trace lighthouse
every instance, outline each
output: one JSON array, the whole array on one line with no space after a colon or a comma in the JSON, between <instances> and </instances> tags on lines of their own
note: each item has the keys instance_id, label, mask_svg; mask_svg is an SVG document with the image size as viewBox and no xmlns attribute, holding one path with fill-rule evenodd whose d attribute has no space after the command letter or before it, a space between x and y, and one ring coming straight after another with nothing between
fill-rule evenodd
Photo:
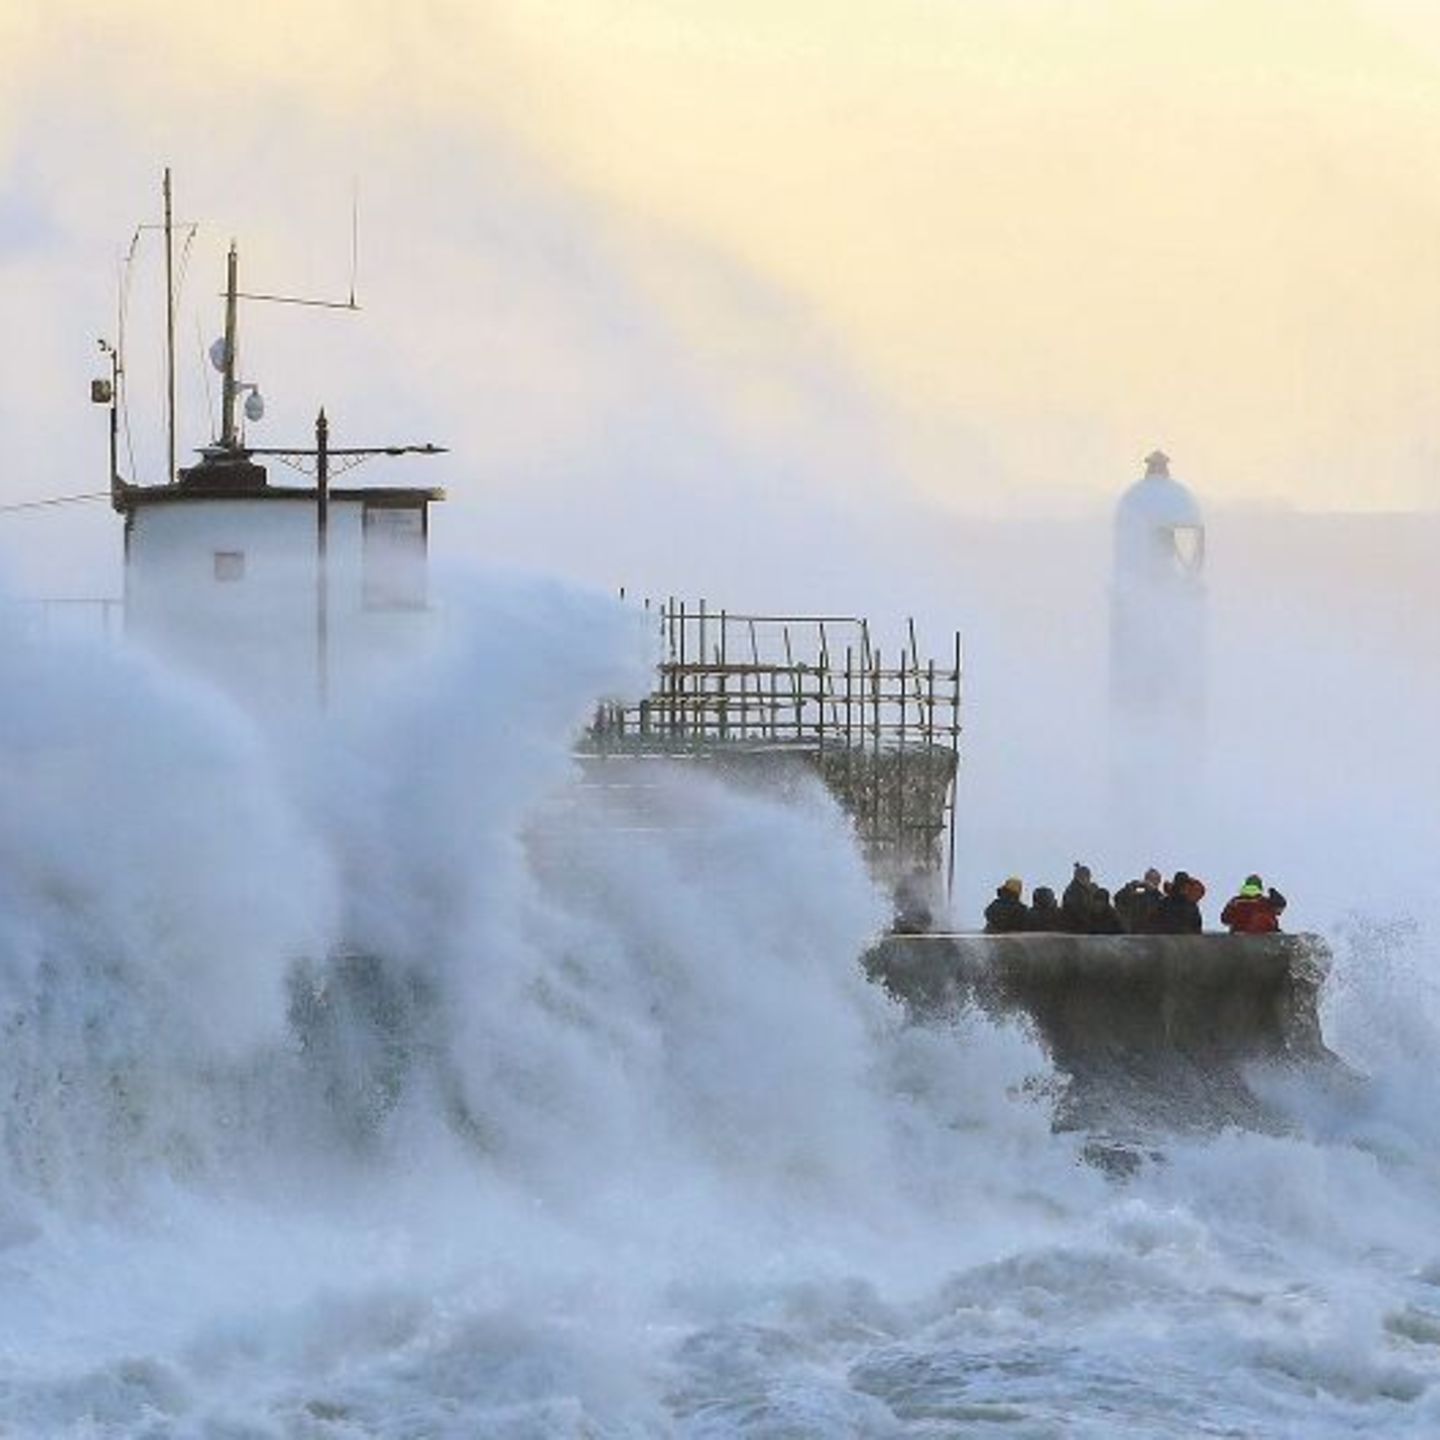
<instances>
[{"instance_id":1,"label":"lighthouse","mask_svg":"<svg viewBox=\"0 0 1440 1440\"><path fill-rule=\"evenodd\" d=\"M1148 812L1173 816L1183 807L1185 789L1198 786L1203 760L1206 700L1205 526L1202 510L1192 491L1171 474L1169 457L1158 449L1146 457L1144 475L1124 492L1115 511L1111 597L1110 704L1113 788L1127 819L1148 831L1156 827L1141 823Z\"/></svg>"}]
</instances>

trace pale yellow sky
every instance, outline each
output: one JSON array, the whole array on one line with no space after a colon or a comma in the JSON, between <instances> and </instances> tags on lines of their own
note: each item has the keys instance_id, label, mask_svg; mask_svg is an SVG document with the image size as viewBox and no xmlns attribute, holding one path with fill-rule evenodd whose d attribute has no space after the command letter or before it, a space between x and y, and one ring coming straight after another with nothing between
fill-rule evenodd
<instances>
[{"instance_id":1,"label":"pale yellow sky","mask_svg":"<svg viewBox=\"0 0 1440 1440\"><path fill-rule=\"evenodd\" d=\"M946 436L955 428L983 433L1017 485L1083 483L1154 441L1169 446L1209 488L1322 505L1430 500L1440 332L1440 8L1306 3L901 3L820 5L532 4L514 6L520 53L563 101L535 106L522 122L584 180L722 242L812 301L877 387L914 423L912 454L930 486L943 493L965 480L947 473Z\"/></svg>"},{"instance_id":2,"label":"pale yellow sky","mask_svg":"<svg viewBox=\"0 0 1440 1440\"><path fill-rule=\"evenodd\" d=\"M949 505L989 509L997 493L1082 502L1110 493L1161 443L1206 495L1320 507L1433 505L1440 474L1440 6L1413 3L1198 0L736 0L252 1L235 10L138 0L127 6L0 0L0 39L11 78L0 106L1 157L23 169L51 85L67 67L112 93L124 126L104 141L138 170L168 160L180 124L191 155L204 153L193 115L209 111L226 161L272 144L276 125L346 134L342 170L403 163L419 126L456 135L454 186L467 184L466 145L499 129L515 137L536 167L584 198L638 285L696 349L748 354L721 292L690 283L656 255L658 233L750 273L785 297L792 320L864 385L916 485ZM64 219L77 225L88 199L67 197Z\"/></svg>"}]
</instances>

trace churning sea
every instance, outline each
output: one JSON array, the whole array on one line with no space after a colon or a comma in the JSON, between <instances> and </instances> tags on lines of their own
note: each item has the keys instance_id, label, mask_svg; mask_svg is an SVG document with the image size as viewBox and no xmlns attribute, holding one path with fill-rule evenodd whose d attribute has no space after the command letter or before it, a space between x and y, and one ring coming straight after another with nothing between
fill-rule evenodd
<instances>
[{"instance_id":1,"label":"churning sea","mask_svg":"<svg viewBox=\"0 0 1440 1440\"><path fill-rule=\"evenodd\" d=\"M1289 1132L1160 1135L1135 1173L1119 1178L1086 1162L1085 1137L1052 1130L1053 1075L1030 1036L971 1016L934 1028L910 1027L855 964L885 915L841 816L821 793L784 805L689 776L660 775L643 803L576 783L567 740L594 694L633 679L632 658L613 618L551 593L486 599L511 622L456 634L404 692L282 737L203 689L123 651L58 653L7 641L0 727L0 1434L31 1437L412 1437L1134 1437L1440 1435L1440 1086L1427 936L1399 915L1359 918L1341 935L1324 1010L1328 1040L1367 1079L1337 1095L1282 1076L1258 1079L1290 1118ZM517 705L468 704L502 670ZM545 663L580 632L588 663Z\"/></svg>"}]
</instances>

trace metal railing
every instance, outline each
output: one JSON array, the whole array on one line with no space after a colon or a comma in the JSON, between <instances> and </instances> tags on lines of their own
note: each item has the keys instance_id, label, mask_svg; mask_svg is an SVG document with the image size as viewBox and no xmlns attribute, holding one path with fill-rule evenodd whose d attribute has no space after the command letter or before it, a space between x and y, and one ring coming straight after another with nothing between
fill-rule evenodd
<instances>
[{"instance_id":1,"label":"metal railing","mask_svg":"<svg viewBox=\"0 0 1440 1440\"><path fill-rule=\"evenodd\" d=\"M17 625L24 634L41 637L57 634L80 635L108 640L118 638L124 627L124 602L121 598L99 597L49 597L45 598L24 598L7 602L3 607L11 624Z\"/></svg>"}]
</instances>

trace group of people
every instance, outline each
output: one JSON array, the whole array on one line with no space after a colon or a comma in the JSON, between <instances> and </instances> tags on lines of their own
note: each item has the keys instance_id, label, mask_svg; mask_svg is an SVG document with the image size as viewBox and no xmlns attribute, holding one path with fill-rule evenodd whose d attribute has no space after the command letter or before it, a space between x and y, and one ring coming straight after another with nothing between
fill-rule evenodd
<instances>
[{"instance_id":1,"label":"group of people","mask_svg":"<svg viewBox=\"0 0 1440 1440\"><path fill-rule=\"evenodd\" d=\"M1014 876L1004 882L985 911L986 933L1050 932L1092 935L1117 934L1186 934L1204 930L1200 903L1206 892L1204 883L1181 869L1167 882L1153 866L1140 879L1128 881L1115 895L1095 882L1088 867L1076 861L1072 878L1058 901L1051 887L1036 886L1029 904L1025 903L1023 881ZM1276 933L1287 899L1272 887L1267 888L1260 876L1252 873L1222 911L1221 922L1231 933Z\"/></svg>"}]
</instances>

